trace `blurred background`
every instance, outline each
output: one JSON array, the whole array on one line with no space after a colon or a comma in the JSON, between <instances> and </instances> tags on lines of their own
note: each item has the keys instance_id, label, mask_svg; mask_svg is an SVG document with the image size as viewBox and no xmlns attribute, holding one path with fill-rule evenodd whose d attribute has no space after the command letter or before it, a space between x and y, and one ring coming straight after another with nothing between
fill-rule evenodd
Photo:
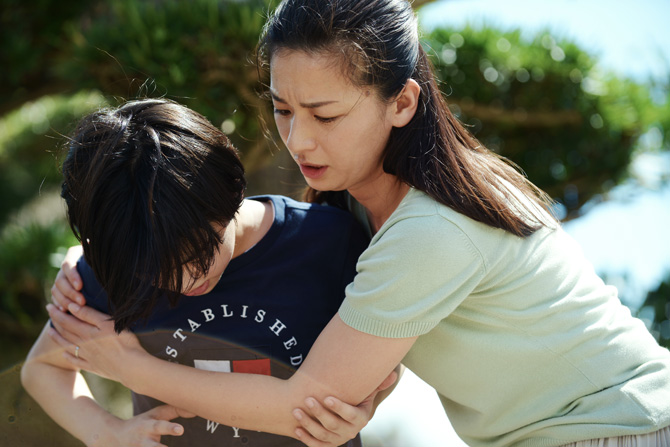
<instances>
[{"instance_id":1,"label":"blurred background","mask_svg":"<svg viewBox=\"0 0 670 447\"><path fill-rule=\"evenodd\" d=\"M599 0L509 1L479 0L416 0L424 45L432 57L451 108L483 144L515 161L533 182L553 196L567 231L577 239L605 281L618 287L621 299L665 347L670 346L670 157L670 32L663 20L670 16L670 1L646 0L615 3ZM63 146L77 119L90 111L137 97L167 97L196 109L227 133L240 150L249 175L249 194L276 193L299 197L304 182L274 132L269 104L258 97L258 80L252 53L265 18L276 0L73 0L68 2L3 0L0 9L0 164L0 445L81 446L54 424L24 392L18 381L19 366L48 317L44 309L52 282L66 248L76 243L65 221L59 194L59 165L64 156ZM409 372L363 433L366 446L461 446L432 390ZM130 414L128 391L100 379L93 390L110 410L124 417Z\"/></svg>"}]
</instances>

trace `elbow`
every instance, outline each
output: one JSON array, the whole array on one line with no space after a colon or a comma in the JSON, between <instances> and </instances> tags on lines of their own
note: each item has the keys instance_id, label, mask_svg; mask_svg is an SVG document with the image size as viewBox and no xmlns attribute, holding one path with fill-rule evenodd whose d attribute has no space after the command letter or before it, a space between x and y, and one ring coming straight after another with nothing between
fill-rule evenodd
<instances>
[{"instance_id":1,"label":"elbow","mask_svg":"<svg viewBox=\"0 0 670 447\"><path fill-rule=\"evenodd\" d=\"M20 382L23 388L32 396L35 388L40 382L40 380L44 380L44 371L41 367L42 363L40 361L34 354L33 350L31 350L23 364L20 371Z\"/></svg>"},{"instance_id":2,"label":"elbow","mask_svg":"<svg viewBox=\"0 0 670 447\"><path fill-rule=\"evenodd\" d=\"M35 380L34 362L31 362L29 358L24 362L21 368L20 373L20 381L23 388L30 394L32 386Z\"/></svg>"}]
</instances>

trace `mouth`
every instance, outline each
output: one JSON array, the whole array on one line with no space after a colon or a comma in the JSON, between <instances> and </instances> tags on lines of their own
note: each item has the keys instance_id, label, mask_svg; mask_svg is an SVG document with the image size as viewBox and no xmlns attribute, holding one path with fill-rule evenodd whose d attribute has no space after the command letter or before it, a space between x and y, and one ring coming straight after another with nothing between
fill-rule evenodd
<instances>
[{"instance_id":1,"label":"mouth","mask_svg":"<svg viewBox=\"0 0 670 447\"><path fill-rule=\"evenodd\" d=\"M197 288L190 291L186 293L183 294L186 296L195 296L204 294L208 289L209 287L209 280L207 280L207 281Z\"/></svg>"},{"instance_id":2,"label":"mouth","mask_svg":"<svg viewBox=\"0 0 670 447\"><path fill-rule=\"evenodd\" d=\"M313 179L317 179L324 175L328 167L327 166L307 164L301 162L299 165L302 174L307 178Z\"/></svg>"}]
</instances>

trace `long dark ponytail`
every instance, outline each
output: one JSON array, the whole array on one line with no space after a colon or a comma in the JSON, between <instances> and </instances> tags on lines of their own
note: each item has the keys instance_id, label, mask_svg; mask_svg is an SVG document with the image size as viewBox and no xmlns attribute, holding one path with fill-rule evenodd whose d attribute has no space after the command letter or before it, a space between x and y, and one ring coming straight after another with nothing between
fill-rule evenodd
<instances>
[{"instance_id":1,"label":"long dark ponytail","mask_svg":"<svg viewBox=\"0 0 670 447\"><path fill-rule=\"evenodd\" d=\"M284 0L267 23L259 45L259 66L269 66L273 54L280 50L301 51L308 53L328 53L340 56L344 72L354 85L373 88L383 101L393 101L402 90L409 79L414 79L421 88L417 112L405 127L393 128L383 158L384 171L395 176L401 181L424 192L439 202L473 219L520 236L527 236L552 220L547 212L551 204L549 197L529 181L514 164L484 147L470 134L450 111L438 87L431 62L419 42L416 18L410 4L404 0ZM344 204L344 192L318 191L308 188L304 198L309 201L325 201L339 205Z\"/></svg>"}]
</instances>

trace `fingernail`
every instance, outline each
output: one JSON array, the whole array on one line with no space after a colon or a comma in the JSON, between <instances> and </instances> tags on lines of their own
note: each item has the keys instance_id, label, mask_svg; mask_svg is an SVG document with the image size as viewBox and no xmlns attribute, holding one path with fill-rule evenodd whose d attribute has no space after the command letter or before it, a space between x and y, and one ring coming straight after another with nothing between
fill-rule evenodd
<instances>
[{"instance_id":1,"label":"fingernail","mask_svg":"<svg viewBox=\"0 0 670 447\"><path fill-rule=\"evenodd\" d=\"M183 427L179 425L175 425L173 428L173 432L176 434L180 434L179 435L183 433Z\"/></svg>"},{"instance_id":2,"label":"fingernail","mask_svg":"<svg viewBox=\"0 0 670 447\"><path fill-rule=\"evenodd\" d=\"M296 436L301 439L302 437L302 430L298 429L296 429L295 432Z\"/></svg>"},{"instance_id":3,"label":"fingernail","mask_svg":"<svg viewBox=\"0 0 670 447\"><path fill-rule=\"evenodd\" d=\"M78 296L77 295L76 300L79 305L84 305L85 303L84 298L82 296Z\"/></svg>"},{"instance_id":4,"label":"fingernail","mask_svg":"<svg viewBox=\"0 0 670 447\"><path fill-rule=\"evenodd\" d=\"M333 401L335 400L330 397L327 397L325 400L326 405L328 405L330 407L334 406L335 402Z\"/></svg>"},{"instance_id":5,"label":"fingernail","mask_svg":"<svg viewBox=\"0 0 670 447\"><path fill-rule=\"evenodd\" d=\"M68 310L73 313L75 313L79 311L81 307L77 304L75 303L70 303L68 306Z\"/></svg>"},{"instance_id":6,"label":"fingernail","mask_svg":"<svg viewBox=\"0 0 670 447\"><path fill-rule=\"evenodd\" d=\"M298 410L297 409L293 411L293 414L296 419L301 420L302 418L302 413Z\"/></svg>"},{"instance_id":7,"label":"fingernail","mask_svg":"<svg viewBox=\"0 0 670 447\"><path fill-rule=\"evenodd\" d=\"M56 307L52 304L50 303L46 305L46 309L48 313L51 313L55 308Z\"/></svg>"},{"instance_id":8,"label":"fingernail","mask_svg":"<svg viewBox=\"0 0 670 447\"><path fill-rule=\"evenodd\" d=\"M310 398L306 400L306 405L310 408L314 408L315 404L315 401L312 399Z\"/></svg>"}]
</instances>

